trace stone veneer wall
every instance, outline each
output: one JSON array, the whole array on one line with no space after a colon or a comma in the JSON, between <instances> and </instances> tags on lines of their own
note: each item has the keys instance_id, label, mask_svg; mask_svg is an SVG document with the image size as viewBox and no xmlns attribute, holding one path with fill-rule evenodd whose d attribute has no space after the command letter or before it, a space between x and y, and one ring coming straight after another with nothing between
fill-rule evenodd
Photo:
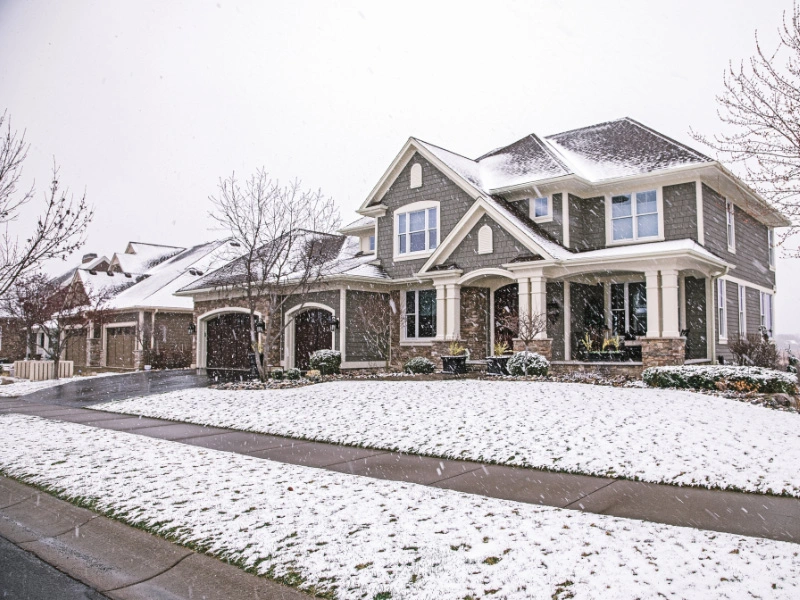
<instances>
[{"instance_id":1,"label":"stone veneer wall","mask_svg":"<svg viewBox=\"0 0 800 600\"><path fill-rule=\"evenodd\" d=\"M545 357L548 361L552 361L553 351L553 339L537 339L529 343L528 348L529 351L537 353ZM520 339L513 339L513 348L514 352L520 352L525 350L525 345Z\"/></svg>"},{"instance_id":2,"label":"stone veneer wall","mask_svg":"<svg viewBox=\"0 0 800 600\"><path fill-rule=\"evenodd\" d=\"M489 340L489 288L461 287L461 328L460 333L462 345L469 349L471 360L482 360L487 356Z\"/></svg>"},{"instance_id":3,"label":"stone veneer wall","mask_svg":"<svg viewBox=\"0 0 800 600\"><path fill-rule=\"evenodd\" d=\"M644 368L662 366L666 366L683 365L685 360L685 338L642 338L642 364Z\"/></svg>"}]
</instances>

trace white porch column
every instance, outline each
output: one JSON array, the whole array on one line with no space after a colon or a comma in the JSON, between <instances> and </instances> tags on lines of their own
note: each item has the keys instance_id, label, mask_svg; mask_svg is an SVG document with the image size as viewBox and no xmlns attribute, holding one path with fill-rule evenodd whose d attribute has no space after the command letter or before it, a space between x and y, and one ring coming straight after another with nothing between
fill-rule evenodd
<instances>
[{"instance_id":1,"label":"white porch column","mask_svg":"<svg viewBox=\"0 0 800 600\"><path fill-rule=\"evenodd\" d=\"M661 277L662 305L663 324L662 337L680 337L678 271L676 270L661 270ZM648 297L648 310L649 308L649 295Z\"/></svg>"},{"instance_id":2,"label":"white porch column","mask_svg":"<svg viewBox=\"0 0 800 600\"><path fill-rule=\"evenodd\" d=\"M456 340L460 339L460 285L456 284L446 284L446 319L445 340Z\"/></svg>"},{"instance_id":3,"label":"white porch column","mask_svg":"<svg viewBox=\"0 0 800 600\"><path fill-rule=\"evenodd\" d=\"M564 300L564 306L563 310L564 320L564 360L568 361L572 360L571 349L571 285L569 281L565 281L563 294Z\"/></svg>"},{"instance_id":4,"label":"white porch column","mask_svg":"<svg viewBox=\"0 0 800 600\"><path fill-rule=\"evenodd\" d=\"M707 357L713 364L716 363L716 327L717 311L715 305L714 286L715 278L711 276L705 279L706 318Z\"/></svg>"},{"instance_id":5,"label":"white porch column","mask_svg":"<svg viewBox=\"0 0 800 600\"><path fill-rule=\"evenodd\" d=\"M446 330L446 317L447 313L446 300L446 288L445 284L437 284L435 285L436 293L436 339L441 340L445 340Z\"/></svg>"},{"instance_id":6,"label":"white porch column","mask_svg":"<svg viewBox=\"0 0 800 600\"><path fill-rule=\"evenodd\" d=\"M660 336L660 328L659 324L660 316L660 305L658 275L658 271L645 271L646 285L647 315L647 328L646 337L656 338Z\"/></svg>"},{"instance_id":7,"label":"white porch column","mask_svg":"<svg viewBox=\"0 0 800 600\"><path fill-rule=\"evenodd\" d=\"M531 298L531 283L529 277L517 277L518 291L518 316L521 322L530 314Z\"/></svg>"},{"instance_id":8,"label":"white porch column","mask_svg":"<svg viewBox=\"0 0 800 600\"><path fill-rule=\"evenodd\" d=\"M539 315L546 320L547 317L546 283L547 279L541 276L534 276L530 278L530 309L532 315ZM547 331L542 331L536 335L536 339L547 339Z\"/></svg>"}]
</instances>

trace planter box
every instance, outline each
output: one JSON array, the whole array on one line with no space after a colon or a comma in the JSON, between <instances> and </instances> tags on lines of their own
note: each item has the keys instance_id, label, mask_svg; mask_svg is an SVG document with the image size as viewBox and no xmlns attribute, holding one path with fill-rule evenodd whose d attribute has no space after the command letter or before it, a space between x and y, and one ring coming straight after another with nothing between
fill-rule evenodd
<instances>
[{"instance_id":1,"label":"planter box","mask_svg":"<svg viewBox=\"0 0 800 600\"><path fill-rule=\"evenodd\" d=\"M622 351L590 351L588 354L588 362L622 362L624 354Z\"/></svg>"},{"instance_id":2,"label":"planter box","mask_svg":"<svg viewBox=\"0 0 800 600\"><path fill-rule=\"evenodd\" d=\"M442 356L443 371L446 373L459 374L466 374L467 370L466 363L467 359L467 355L461 355L457 356Z\"/></svg>"},{"instance_id":3,"label":"planter box","mask_svg":"<svg viewBox=\"0 0 800 600\"><path fill-rule=\"evenodd\" d=\"M511 356L492 356L486 358L487 370L487 374L502 375L508 375L507 364Z\"/></svg>"}]
</instances>

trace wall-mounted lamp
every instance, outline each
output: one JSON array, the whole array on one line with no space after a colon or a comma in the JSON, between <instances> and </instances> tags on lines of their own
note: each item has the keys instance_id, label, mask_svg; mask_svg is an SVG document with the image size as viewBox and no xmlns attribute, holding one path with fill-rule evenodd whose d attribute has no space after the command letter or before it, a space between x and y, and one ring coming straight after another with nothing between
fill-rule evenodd
<instances>
[{"instance_id":1,"label":"wall-mounted lamp","mask_svg":"<svg viewBox=\"0 0 800 600\"><path fill-rule=\"evenodd\" d=\"M188 327L188 334L191 335L195 335L197 331L197 329L195 323L190 323Z\"/></svg>"},{"instance_id":2,"label":"wall-mounted lamp","mask_svg":"<svg viewBox=\"0 0 800 600\"><path fill-rule=\"evenodd\" d=\"M332 317L330 321L330 330L333 334L334 333L339 329L340 322L338 318L336 317Z\"/></svg>"},{"instance_id":3,"label":"wall-mounted lamp","mask_svg":"<svg viewBox=\"0 0 800 600\"><path fill-rule=\"evenodd\" d=\"M263 319L259 319L256 323L256 331L259 333L264 333L266 330L266 324L264 320Z\"/></svg>"}]
</instances>

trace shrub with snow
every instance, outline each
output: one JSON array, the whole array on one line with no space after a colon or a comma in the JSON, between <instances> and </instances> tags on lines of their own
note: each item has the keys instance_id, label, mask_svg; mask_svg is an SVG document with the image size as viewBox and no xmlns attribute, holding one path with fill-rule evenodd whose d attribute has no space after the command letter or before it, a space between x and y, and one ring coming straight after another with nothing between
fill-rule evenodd
<instances>
[{"instance_id":1,"label":"shrub with snow","mask_svg":"<svg viewBox=\"0 0 800 600\"><path fill-rule=\"evenodd\" d=\"M537 353L528 351L523 351L515 354L510 358L507 364L507 368L510 374L514 376L543 376L547 375L550 364L548 360L543 356Z\"/></svg>"},{"instance_id":2,"label":"shrub with snow","mask_svg":"<svg viewBox=\"0 0 800 600\"><path fill-rule=\"evenodd\" d=\"M293 381L300 379L301 375L301 371L299 369L295 368L290 368L292 369L287 370L286 375L287 379Z\"/></svg>"},{"instance_id":3,"label":"shrub with snow","mask_svg":"<svg viewBox=\"0 0 800 600\"><path fill-rule=\"evenodd\" d=\"M758 367L721 365L695 366L678 366L652 367L643 371L642 379L650 387L717 390L729 390L741 392L776 393L796 394L797 390L797 378L795 374Z\"/></svg>"},{"instance_id":4,"label":"shrub with snow","mask_svg":"<svg viewBox=\"0 0 800 600\"><path fill-rule=\"evenodd\" d=\"M341 353L338 351L325 349L315 351L311 356L309 362L310 369L318 370L325 375L339 373L341 364Z\"/></svg>"},{"instance_id":5,"label":"shrub with snow","mask_svg":"<svg viewBox=\"0 0 800 600\"><path fill-rule=\"evenodd\" d=\"M435 367L433 362L424 357L415 357L406 362L404 366L404 371L408 373L419 374L429 374L434 372Z\"/></svg>"}]
</instances>

